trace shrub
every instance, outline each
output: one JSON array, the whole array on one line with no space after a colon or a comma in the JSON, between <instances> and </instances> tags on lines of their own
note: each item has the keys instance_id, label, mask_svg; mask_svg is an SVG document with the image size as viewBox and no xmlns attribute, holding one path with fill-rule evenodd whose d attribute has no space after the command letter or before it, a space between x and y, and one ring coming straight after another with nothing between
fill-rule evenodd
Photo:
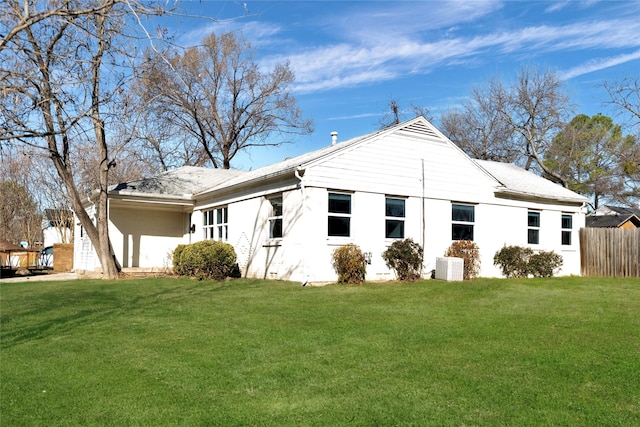
<instances>
[{"instance_id":1,"label":"shrub","mask_svg":"<svg viewBox=\"0 0 640 427\"><path fill-rule=\"evenodd\" d=\"M364 254L356 244L348 244L335 249L332 254L332 261L333 267L338 275L338 283L361 284L364 282L366 273L366 259Z\"/></svg>"},{"instance_id":2,"label":"shrub","mask_svg":"<svg viewBox=\"0 0 640 427\"><path fill-rule=\"evenodd\" d=\"M205 279L222 280L233 275L237 267L235 250L231 244L217 241L206 240L188 245L180 245L174 250L173 259L174 271L178 274L192 276L201 280Z\"/></svg>"},{"instance_id":3,"label":"shrub","mask_svg":"<svg viewBox=\"0 0 640 427\"><path fill-rule=\"evenodd\" d=\"M456 257L464 259L463 272L463 280L471 280L477 277L480 271L480 266L479 249L473 241L467 240L461 240L457 241L454 241L451 245L445 252L444 257Z\"/></svg>"},{"instance_id":4,"label":"shrub","mask_svg":"<svg viewBox=\"0 0 640 427\"><path fill-rule=\"evenodd\" d=\"M180 275L184 275L183 266L181 262L181 256L183 251L186 246L187 245L179 244L174 250L172 256L173 268L173 272L176 274Z\"/></svg>"},{"instance_id":5,"label":"shrub","mask_svg":"<svg viewBox=\"0 0 640 427\"><path fill-rule=\"evenodd\" d=\"M532 255L529 260L529 273L536 277L552 277L556 271L558 269L562 266L563 262L562 256L552 251L541 251Z\"/></svg>"},{"instance_id":6,"label":"shrub","mask_svg":"<svg viewBox=\"0 0 640 427\"><path fill-rule=\"evenodd\" d=\"M532 249L518 246L505 246L494 255L494 265L500 266L503 275L508 278L519 277L527 277L532 274L535 277L552 277L558 268L562 266L563 262L561 255L557 254L552 251L541 251L535 254Z\"/></svg>"},{"instance_id":7,"label":"shrub","mask_svg":"<svg viewBox=\"0 0 640 427\"><path fill-rule=\"evenodd\" d=\"M505 246L495 253L493 264L500 267L503 275L508 278L521 277L527 277L529 260L533 253L531 249L518 246Z\"/></svg>"},{"instance_id":8,"label":"shrub","mask_svg":"<svg viewBox=\"0 0 640 427\"><path fill-rule=\"evenodd\" d=\"M413 281L419 279L421 276L423 261L423 248L411 239L406 239L393 242L383 253L382 256L385 261L388 268L394 270L398 279L404 281Z\"/></svg>"}]
</instances>

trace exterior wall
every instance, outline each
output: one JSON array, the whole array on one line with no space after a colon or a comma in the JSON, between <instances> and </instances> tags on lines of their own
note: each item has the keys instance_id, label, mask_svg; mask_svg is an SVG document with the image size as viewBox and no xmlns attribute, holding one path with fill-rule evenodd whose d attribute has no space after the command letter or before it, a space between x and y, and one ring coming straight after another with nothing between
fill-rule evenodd
<instances>
[{"instance_id":1,"label":"exterior wall","mask_svg":"<svg viewBox=\"0 0 640 427\"><path fill-rule=\"evenodd\" d=\"M95 250L90 240L79 223L78 219L74 214L74 271L88 271L93 272L100 268L100 263ZM95 206L86 206L85 208L89 217L95 217Z\"/></svg>"},{"instance_id":2,"label":"exterior wall","mask_svg":"<svg viewBox=\"0 0 640 427\"><path fill-rule=\"evenodd\" d=\"M115 255L121 267L150 268L166 269L172 266L171 254L177 245L183 243L190 243L191 235L188 230L190 214L183 212L183 207L170 209L156 205L149 205L142 203L128 204L124 205L117 202L111 201L109 207L109 230L110 238ZM101 267L97 254L89 238L80 227L78 219L74 218L75 229L74 234L74 269L78 271L86 271L90 272L99 271ZM93 207L86 208L90 217L94 216L95 212Z\"/></svg>"},{"instance_id":3,"label":"exterior wall","mask_svg":"<svg viewBox=\"0 0 640 427\"><path fill-rule=\"evenodd\" d=\"M43 247L53 246L54 244L61 243L70 243L71 237L71 229L64 227L60 228L51 226L47 226L47 227L43 229Z\"/></svg>"},{"instance_id":4,"label":"exterior wall","mask_svg":"<svg viewBox=\"0 0 640 427\"><path fill-rule=\"evenodd\" d=\"M411 238L423 246L425 251L424 274L428 277L437 260L451 244L451 202L468 203L475 205L474 240L480 249L482 277L500 277L501 273L493 264L493 254L505 245L529 246L535 250L552 250L564 257L564 266L560 274L580 274L578 231L584 224L584 214L579 207L497 198L495 193L498 183L475 165L453 145L439 141L419 139L394 135L347 150L336 157L308 166L300 184L290 180L261 186L255 192L233 193L200 203L193 215L193 223L197 225L197 240L203 239L201 210L228 205L229 242L234 246L243 275L249 277L317 282L330 282L338 279L331 265L331 255L334 249L348 243L356 243L369 257L371 262L367 267L367 280L390 280L395 278L382 259L382 254L394 239L385 239L385 196L406 198L405 238ZM329 191L347 191L352 195L351 236L347 238L327 237L328 195ZM281 192L283 196L283 239L270 241L268 237L269 195ZM527 245L527 216L529 208L541 211L540 245ZM561 246L561 216L565 213L574 213L572 246Z\"/></svg>"},{"instance_id":5,"label":"exterior wall","mask_svg":"<svg viewBox=\"0 0 640 427\"><path fill-rule=\"evenodd\" d=\"M112 246L118 260L123 268L131 267L138 268L170 268L172 264L171 254L177 245L188 242L188 215L181 211L163 210L157 208L144 209L139 206L135 208L116 206L113 203L110 207L110 225L109 230Z\"/></svg>"},{"instance_id":6,"label":"exterior wall","mask_svg":"<svg viewBox=\"0 0 640 427\"><path fill-rule=\"evenodd\" d=\"M563 257L563 266L558 275L580 275L579 229L584 227L584 214L580 207L554 205L531 202L496 199L494 203L477 205L476 210L476 219L474 227L475 234L474 239L479 248L481 259L481 277L501 277L501 272L499 268L493 265L493 257L504 245L514 245L531 248L535 251L553 251ZM527 243L528 213L530 209L540 211L540 239L539 244L531 244ZM572 228L571 245L562 245L562 234L561 219L563 214L572 214L573 220ZM439 257L451 243L450 239L448 245L440 250Z\"/></svg>"},{"instance_id":7,"label":"exterior wall","mask_svg":"<svg viewBox=\"0 0 640 427\"><path fill-rule=\"evenodd\" d=\"M228 237L227 242L233 245L237 255L238 263L244 276L267 279L303 280L304 258L301 254L304 249L296 236L298 232L297 227L302 215L301 196L301 190L284 190L279 185L264 190L263 194L243 200L235 200L228 203L223 199L199 207L193 212L192 223L196 225L196 232L194 236L194 241L204 239L203 224L203 211L226 206L228 210ZM281 194L283 199L283 239L269 239L268 219L271 211L271 204L268 197Z\"/></svg>"},{"instance_id":8,"label":"exterior wall","mask_svg":"<svg viewBox=\"0 0 640 427\"><path fill-rule=\"evenodd\" d=\"M468 157L452 144L433 138L418 138L392 134L358 146L310 167L305 173L304 178L306 185L336 189L352 190L403 196L426 197L436 199L453 200L473 197L476 201L481 196L490 198L497 183L472 162Z\"/></svg>"}]
</instances>

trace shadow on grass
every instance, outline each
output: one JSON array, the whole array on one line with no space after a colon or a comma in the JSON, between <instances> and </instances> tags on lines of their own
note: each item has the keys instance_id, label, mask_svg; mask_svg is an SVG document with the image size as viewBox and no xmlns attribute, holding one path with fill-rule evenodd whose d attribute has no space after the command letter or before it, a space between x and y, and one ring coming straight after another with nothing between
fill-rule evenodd
<instances>
[{"instance_id":1,"label":"shadow on grass","mask_svg":"<svg viewBox=\"0 0 640 427\"><path fill-rule=\"evenodd\" d=\"M3 305L12 307L8 309L4 307L0 316L0 324L4 326L0 332L0 349L8 349L25 342L44 339L57 335L65 334L87 325L93 325L108 321L120 315L144 311L160 302L166 303L172 301L176 303L195 297L204 298L208 295L225 291L238 285L232 281L220 282L201 281L186 282L168 287L164 283L158 288L149 288L151 293L143 294L137 291L131 294L131 299L125 298L129 293L123 293L121 288L114 292L113 286L137 286L145 281L128 282L120 281L109 283L101 283L97 285L93 282L82 287L62 288L55 291L49 289L37 297L33 296L26 305L32 306L27 310L15 309L5 296ZM17 322L24 324L7 327Z\"/></svg>"}]
</instances>

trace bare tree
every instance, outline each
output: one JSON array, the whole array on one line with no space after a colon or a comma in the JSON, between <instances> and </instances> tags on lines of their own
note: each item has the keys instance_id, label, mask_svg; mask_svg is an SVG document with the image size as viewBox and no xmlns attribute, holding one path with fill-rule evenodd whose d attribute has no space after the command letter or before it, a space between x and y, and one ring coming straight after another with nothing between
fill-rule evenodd
<instances>
[{"instance_id":1,"label":"bare tree","mask_svg":"<svg viewBox=\"0 0 640 427\"><path fill-rule=\"evenodd\" d=\"M550 169L544 162L544 156L557 132L562 128L572 108L560 79L554 72L549 71L545 72L537 68L523 67L510 86L497 79L492 79L485 88L477 88L473 90L471 103L465 105L463 112L446 116L443 122L446 133L467 152L475 157L507 161L513 161L527 170L534 169L566 187L567 179L556 171Z\"/></svg>"},{"instance_id":2,"label":"bare tree","mask_svg":"<svg viewBox=\"0 0 640 427\"><path fill-rule=\"evenodd\" d=\"M516 133L524 151L525 159L524 168L528 170L534 166L551 179L567 187L567 178L547 167L544 163L544 155L556 133L563 127L571 108L568 96L564 92L563 84L557 74L550 71L544 72L537 68L531 68L523 67L512 86L506 88L497 81L493 90L499 107L498 111L502 119Z\"/></svg>"},{"instance_id":3,"label":"bare tree","mask_svg":"<svg viewBox=\"0 0 640 427\"><path fill-rule=\"evenodd\" d=\"M138 166L142 165L145 170L156 172L164 172L174 168L186 165L202 166L207 162L208 158L199 141L180 129L179 125L175 123L165 106L159 103L140 104L136 101L146 96L141 85L135 85L126 105L130 107L130 111L126 115L128 119L124 124L125 130L131 137L133 143L124 145L121 158L133 159Z\"/></svg>"},{"instance_id":4,"label":"bare tree","mask_svg":"<svg viewBox=\"0 0 640 427\"><path fill-rule=\"evenodd\" d=\"M100 260L105 278L116 278L120 272L109 241L107 210L107 189L109 182L109 172L115 164L110 152L108 127L111 119L116 122L117 104L127 80L125 55L127 50L121 43L124 26L129 15L156 13L134 0L61 0L38 3L8 0L0 7L0 21L2 25L2 40L0 44L0 76L2 95L0 102L0 141L20 143L46 152L67 192L71 206L94 246ZM75 159L83 154L77 151L79 142L91 145L91 152L98 156L99 162L95 217L90 216L83 206L83 195L76 186Z\"/></svg>"},{"instance_id":5,"label":"bare tree","mask_svg":"<svg viewBox=\"0 0 640 427\"><path fill-rule=\"evenodd\" d=\"M609 100L605 101L605 103L613 106L622 112L625 112L631 116L631 125L635 134L640 134L640 77L626 77L620 80L609 82L604 82L603 85L609 96Z\"/></svg>"},{"instance_id":6,"label":"bare tree","mask_svg":"<svg viewBox=\"0 0 640 427\"><path fill-rule=\"evenodd\" d=\"M150 60L138 70L141 77L139 90L143 93L141 104L157 113L155 118L163 123L156 127L179 129L189 135L192 141L196 141L203 156L189 159L196 164L210 163L215 168L230 168L232 160L237 153L254 146L277 146L287 141L275 139L274 135L304 134L312 132L312 122L304 118L289 90L295 76L287 63L277 64L271 71L261 71L254 57L255 53L248 42L239 35L232 33L226 33L219 36L214 34L207 37L201 46L190 48L182 54L175 52L165 55L170 61L158 60L150 54ZM147 134L147 140L155 150L160 137L154 140Z\"/></svg>"},{"instance_id":7,"label":"bare tree","mask_svg":"<svg viewBox=\"0 0 640 427\"><path fill-rule=\"evenodd\" d=\"M15 244L25 240L31 248L42 239L42 231L41 227L42 217L37 198L37 183L30 179L29 172L32 160L26 155L12 155L8 153L2 153L0 165L0 238Z\"/></svg>"},{"instance_id":8,"label":"bare tree","mask_svg":"<svg viewBox=\"0 0 640 427\"><path fill-rule=\"evenodd\" d=\"M507 162L513 162L517 160L521 151L513 142L514 129L504 121L500 112L504 109L496 103L502 99L491 95L491 89L500 86L494 82L484 88L474 87L471 93L470 100L464 103L461 108L444 114L441 118L441 123L445 134L471 157L483 160L489 160Z\"/></svg>"},{"instance_id":9,"label":"bare tree","mask_svg":"<svg viewBox=\"0 0 640 427\"><path fill-rule=\"evenodd\" d=\"M377 124L380 129L384 129L400 123L407 116L415 117L422 116L431 121L433 118L430 113L429 108L412 104L411 105L409 110L403 110L400 106L398 99L392 99L387 102L388 110L384 112Z\"/></svg>"},{"instance_id":10,"label":"bare tree","mask_svg":"<svg viewBox=\"0 0 640 427\"><path fill-rule=\"evenodd\" d=\"M27 241L29 246L33 246L35 242L41 240L42 232L41 228L42 216L38 211L37 206L27 188L15 181L0 181L0 198L2 202L0 205L0 239L9 241L16 244L22 241Z\"/></svg>"}]
</instances>

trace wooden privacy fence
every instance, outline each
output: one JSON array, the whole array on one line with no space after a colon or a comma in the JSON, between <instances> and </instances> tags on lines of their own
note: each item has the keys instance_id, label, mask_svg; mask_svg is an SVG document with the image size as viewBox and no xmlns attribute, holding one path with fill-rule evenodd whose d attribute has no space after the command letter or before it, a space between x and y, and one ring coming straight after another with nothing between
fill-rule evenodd
<instances>
[{"instance_id":1,"label":"wooden privacy fence","mask_svg":"<svg viewBox=\"0 0 640 427\"><path fill-rule=\"evenodd\" d=\"M606 228L581 228L580 233L581 275L588 276L629 277L640 277L640 228L634 229Z\"/></svg>"}]
</instances>

